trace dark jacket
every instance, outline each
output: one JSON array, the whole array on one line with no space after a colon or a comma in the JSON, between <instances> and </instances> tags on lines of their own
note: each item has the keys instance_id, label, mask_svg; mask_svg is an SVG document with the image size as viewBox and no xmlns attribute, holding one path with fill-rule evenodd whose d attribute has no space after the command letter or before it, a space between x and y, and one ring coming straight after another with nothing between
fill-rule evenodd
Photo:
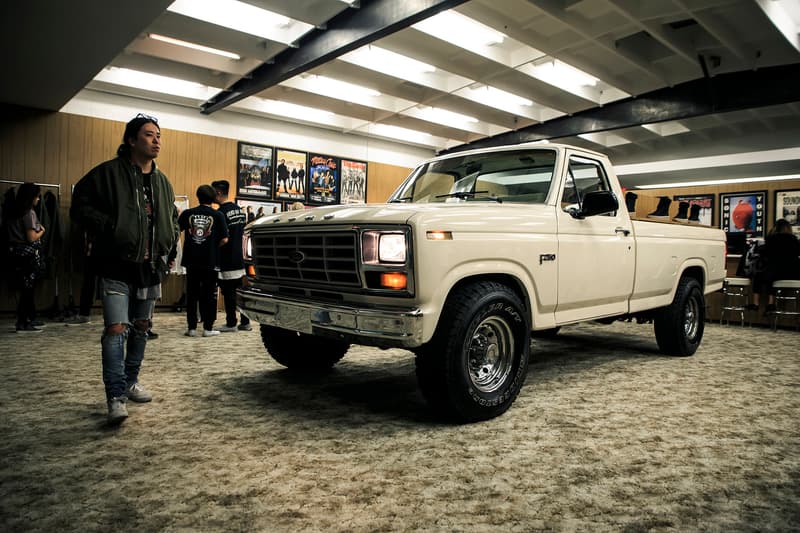
<instances>
[{"instance_id":1,"label":"dark jacket","mask_svg":"<svg viewBox=\"0 0 800 533\"><path fill-rule=\"evenodd\" d=\"M140 263L144 262L148 221L143 207L145 203L142 170L129 160L117 157L94 168L76 184L73 193L70 217L92 235L94 239L92 253L97 260L109 259ZM150 239L150 258L157 258L168 255L172 249L179 233L177 221L178 217L173 189L166 176L156 168L154 163L151 181L153 197L153 234Z\"/></svg>"}]
</instances>

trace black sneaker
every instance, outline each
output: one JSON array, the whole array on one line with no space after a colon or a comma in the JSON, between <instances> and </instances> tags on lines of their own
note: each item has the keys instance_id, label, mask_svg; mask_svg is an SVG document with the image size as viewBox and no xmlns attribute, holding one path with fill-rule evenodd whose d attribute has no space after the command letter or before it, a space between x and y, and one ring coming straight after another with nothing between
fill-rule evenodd
<instances>
[{"instance_id":1,"label":"black sneaker","mask_svg":"<svg viewBox=\"0 0 800 533\"><path fill-rule=\"evenodd\" d=\"M238 330L243 331L252 331L252 327L249 323L247 324L241 324L238 326Z\"/></svg>"},{"instance_id":2,"label":"black sneaker","mask_svg":"<svg viewBox=\"0 0 800 533\"><path fill-rule=\"evenodd\" d=\"M159 336L160 335L151 330L148 330L147 333L148 340L153 340L158 338Z\"/></svg>"}]
</instances>

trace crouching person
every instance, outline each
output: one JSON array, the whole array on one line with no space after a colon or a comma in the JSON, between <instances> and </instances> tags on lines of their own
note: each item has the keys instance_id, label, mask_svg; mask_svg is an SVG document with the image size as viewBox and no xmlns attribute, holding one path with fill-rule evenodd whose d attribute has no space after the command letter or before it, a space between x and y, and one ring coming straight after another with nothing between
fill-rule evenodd
<instances>
[{"instance_id":1,"label":"crouching person","mask_svg":"<svg viewBox=\"0 0 800 533\"><path fill-rule=\"evenodd\" d=\"M170 254L178 234L177 213L173 189L166 176L157 168L155 161L161 149L160 129L155 118L140 114L127 123L116 158L98 165L79 181L74 188L69 217L94 235L93 253L96 263L99 295L103 304L104 330L101 340L102 372L108 408L108 422L119 425L128 415L126 401L149 402L153 397L138 381L156 298L160 297L162 277L166 271L165 258Z\"/></svg>"}]
</instances>

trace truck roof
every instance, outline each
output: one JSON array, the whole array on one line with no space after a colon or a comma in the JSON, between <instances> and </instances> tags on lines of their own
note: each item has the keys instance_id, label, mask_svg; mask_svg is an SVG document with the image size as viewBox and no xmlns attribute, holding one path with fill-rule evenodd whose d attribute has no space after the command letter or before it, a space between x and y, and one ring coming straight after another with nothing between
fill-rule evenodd
<instances>
[{"instance_id":1,"label":"truck roof","mask_svg":"<svg viewBox=\"0 0 800 533\"><path fill-rule=\"evenodd\" d=\"M439 160L467 155L484 153L497 151L514 150L530 148L541 149L551 149L559 151L564 151L568 149L579 151L596 157L607 158L605 154L584 148L560 143L553 143L537 141L531 142L482 148L455 152L441 155L422 161L422 164L437 160Z\"/></svg>"}]
</instances>

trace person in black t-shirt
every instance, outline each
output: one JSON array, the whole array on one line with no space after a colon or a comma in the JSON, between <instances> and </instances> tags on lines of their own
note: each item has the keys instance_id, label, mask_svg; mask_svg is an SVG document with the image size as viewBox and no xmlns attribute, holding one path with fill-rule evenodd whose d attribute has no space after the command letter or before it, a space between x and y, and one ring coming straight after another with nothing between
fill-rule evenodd
<instances>
[{"instance_id":1,"label":"person in black t-shirt","mask_svg":"<svg viewBox=\"0 0 800 533\"><path fill-rule=\"evenodd\" d=\"M245 275L245 269L242 244L244 228L247 223L247 215L236 203L228 199L229 187L229 182L225 180L219 180L211 182L216 194L216 201L219 205L218 211L225 215L229 234L229 241L220 248L220 261L219 284L224 302L226 317L226 324L216 329L221 332L235 332L239 330L248 331L252 330L249 319L245 314L240 314L239 324L237 329L236 306L236 289L242 286L242 280Z\"/></svg>"},{"instance_id":2,"label":"person in black t-shirt","mask_svg":"<svg viewBox=\"0 0 800 533\"><path fill-rule=\"evenodd\" d=\"M184 234L183 254L181 263L186 269L186 296L188 329L184 335L192 337L197 336L198 312L198 304L204 330L202 335L206 337L218 335L219 331L212 329L216 316L216 305L217 278L220 267L220 247L228 242L228 231L225 216L211 207L216 194L210 185L201 185L197 190L197 198L200 203L197 207L185 210L180 214L179 225Z\"/></svg>"}]
</instances>

